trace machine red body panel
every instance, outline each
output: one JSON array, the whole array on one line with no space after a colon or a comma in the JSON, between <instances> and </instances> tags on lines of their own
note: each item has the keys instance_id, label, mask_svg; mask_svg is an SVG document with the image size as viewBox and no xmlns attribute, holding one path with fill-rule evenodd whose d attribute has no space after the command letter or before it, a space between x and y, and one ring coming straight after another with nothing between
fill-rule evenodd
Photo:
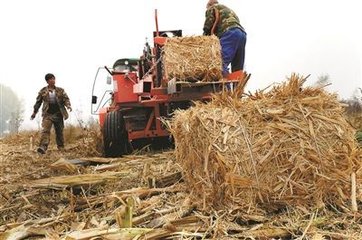
<instances>
[{"instance_id":1,"label":"machine red body panel","mask_svg":"<svg viewBox=\"0 0 362 240\"><path fill-rule=\"evenodd\" d=\"M108 108L101 108L99 112L99 122L101 127L103 127L105 121L106 115L108 111Z\"/></svg>"},{"instance_id":2,"label":"machine red body panel","mask_svg":"<svg viewBox=\"0 0 362 240\"><path fill-rule=\"evenodd\" d=\"M134 85L138 80L137 74L132 72L131 73L123 74L114 74L113 77L115 89L114 92L114 101L117 103L123 103L138 102L138 95L134 93L133 89Z\"/></svg>"}]
</instances>

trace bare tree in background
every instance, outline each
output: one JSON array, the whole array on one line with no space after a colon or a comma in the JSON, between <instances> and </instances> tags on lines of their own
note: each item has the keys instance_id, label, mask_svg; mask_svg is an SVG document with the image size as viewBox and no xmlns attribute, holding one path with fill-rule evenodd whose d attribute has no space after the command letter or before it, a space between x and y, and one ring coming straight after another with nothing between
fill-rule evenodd
<instances>
[{"instance_id":1,"label":"bare tree in background","mask_svg":"<svg viewBox=\"0 0 362 240\"><path fill-rule=\"evenodd\" d=\"M357 139L362 145L362 90L361 88L357 88L349 99L342 99L341 101L344 105L346 117L347 121L356 129L357 129Z\"/></svg>"},{"instance_id":2,"label":"bare tree in background","mask_svg":"<svg viewBox=\"0 0 362 240\"><path fill-rule=\"evenodd\" d=\"M15 133L15 134L19 133L19 129L23 121L22 114L18 108L15 112L11 112L11 116L9 122L9 131L11 134Z\"/></svg>"},{"instance_id":3,"label":"bare tree in background","mask_svg":"<svg viewBox=\"0 0 362 240\"><path fill-rule=\"evenodd\" d=\"M362 104L362 88L357 88L354 93L353 95L353 99L354 99Z\"/></svg>"},{"instance_id":4,"label":"bare tree in background","mask_svg":"<svg viewBox=\"0 0 362 240\"><path fill-rule=\"evenodd\" d=\"M320 75L318 78L317 82L314 85L318 87L322 87L327 86L331 84L330 79L330 78L329 74L323 74L325 75Z\"/></svg>"},{"instance_id":5,"label":"bare tree in background","mask_svg":"<svg viewBox=\"0 0 362 240\"><path fill-rule=\"evenodd\" d=\"M23 121L23 115L24 109L23 111L22 103L15 92L10 88L4 85L0 84L0 136L2 136L6 133L17 133Z\"/></svg>"},{"instance_id":6,"label":"bare tree in background","mask_svg":"<svg viewBox=\"0 0 362 240\"><path fill-rule=\"evenodd\" d=\"M362 89L360 88L359 88L355 90L354 93L351 98L346 100L342 100L342 102L348 105L346 108L346 112L349 114L357 114L362 115Z\"/></svg>"}]
</instances>

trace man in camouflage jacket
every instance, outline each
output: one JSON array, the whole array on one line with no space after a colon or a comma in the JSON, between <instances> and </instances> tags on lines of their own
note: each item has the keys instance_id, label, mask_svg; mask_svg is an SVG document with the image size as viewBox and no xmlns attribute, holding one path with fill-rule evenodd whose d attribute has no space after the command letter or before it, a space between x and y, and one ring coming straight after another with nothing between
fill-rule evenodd
<instances>
[{"instance_id":1,"label":"man in camouflage jacket","mask_svg":"<svg viewBox=\"0 0 362 240\"><path fill-rule=\"evenodd\" d=\"M53 124L55 129L56 137L56 143L59 150L64 149L64 138L63 134L64 124L64 119L68 119L68 113L66 107L69 111L73 111L72 110L69 98L63 88L57 87L55 85L55 77L52 73L45 74L45 79L48 85L40 90L36 99L36 102L34 106L34 110L30 120L34 119L41 105L42 105L42 129L39 147L37 151L42 154L45 154L49 144L50 140L50 132Z\"/></svg>"},{"instance_id":2,"label":"man in camouflage jacket","mask_svg":"<svg viewBox=\"0 0 362 240\"><path fill-rule=\"evenodd\" d=\"M246 39L246 33L244 29L240 24L238 16L229 8L221 4L219 4L217 0L208 0L207 6L206 17L203 30L205 35L210 35L215 34L220 40L223 62L223 76L226 77L229 73L228 67L230 63L232 72L243 70L244 66L245 51Z\"/></svg>"}]
</instances>

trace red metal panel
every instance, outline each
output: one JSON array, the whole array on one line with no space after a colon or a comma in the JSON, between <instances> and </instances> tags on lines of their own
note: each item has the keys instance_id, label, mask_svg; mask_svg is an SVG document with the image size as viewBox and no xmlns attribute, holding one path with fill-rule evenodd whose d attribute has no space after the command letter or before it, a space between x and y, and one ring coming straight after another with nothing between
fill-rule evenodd
<instances>
[{"instance_id":1,"label":"red metal panel","mask_svg":"<svg viewBox=\"0 0 362 240\"><path fill-rule=\"evenodd\" d=\"M246 73L242 70L238 70L238 71L233 72L228 75L227 78L229 80L240 80L245 78L246 77Z\"/></svg>"},{"instance_id":2,"label":"red metal panel","mask_svg":"<svg viewBox=\"0 0 362 240\"><path fill-rule=\"evenodd\" d=\"M161 37L157 36L155 37L154 38L154 43L159 44L157 45L162 45L162 46L166 43L167 39L166 37Z\"/></svg>"},{"instance_id":3,"label":"red metal panel","mask_svg":"<svg viewBox=\"0 0 362 240\"><path fill-rule=\"evenodd\" d=\"M137 131L129 132L128 134L128 138L130 141L133 140L143 138L161 137L169 136L171 134L167 131L162 129L160 130L153 130L145 131L147 130L141 131Z\"/></svg>"},{"instance_id":4,"label":"red metal panel","mask_svg":"<svg viewBox=\"0 0 362 240\"><path fill-rule=\"evenodd\" d=\"M119 74L113 75L114 82L115 86L114 99L116 103L138 102L138 96L133 91L133 85L136 83L137 79L137 75L134 73L129 73L127 74Z\"/></svg>"},{"instance_id":5,"label":"red metal panel","mask_svg":"<svg viewBox=\"0 0 362 240\"><path fill-rule=\"evenodd\" d=\"M108 108L101 108L99 111L99 121L101 129L103 127L107 112L108 112Z\"/></svg>"}]
</instances>

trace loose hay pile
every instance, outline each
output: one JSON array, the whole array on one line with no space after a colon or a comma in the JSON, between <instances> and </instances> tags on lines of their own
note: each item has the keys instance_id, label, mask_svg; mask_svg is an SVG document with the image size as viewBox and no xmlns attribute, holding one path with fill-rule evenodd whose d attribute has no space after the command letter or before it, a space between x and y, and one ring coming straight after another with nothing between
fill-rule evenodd
<instances>
[{"instance_id":1,"label":"loose hay pile","mask_svg":"<svg viewBox=\"0 0 362 240\"><path fill-rule=\"evenodd\" d=\"M333 204L343 208L350 208L351 198L351 176L362 167L358 159L358 150L354 136L354 130L343 117L343 110L335 95L330 94L321 89L301 88L306 79L293 75L287 82L266 93L259 93L252 99L233 98L227 94L216 96L209 104L198 104L189 110L176 112L170 126L176 145L176 157L183 167L185 180L195 196L202 200L204 208L212 207L226 210L230 206L250 212L271 211L289 205L307 209Z\"/></svg>"},{"instance_id":2,"label":"loose hay pile","mask_svg":"<svg viewBox=\"0 0 362 240\"><path fill-rule=\"evenodd\" d=\"M180 81L202 81L206 82L213 81L218 81L223 77L221 72L222 68L221 49L219 39L215 36L195 36L193 37L177 37L168 39L163 49L164 53L163 60L165 73L169 80L170 79L175 78Z\"/></svg>"}]
</instances>

